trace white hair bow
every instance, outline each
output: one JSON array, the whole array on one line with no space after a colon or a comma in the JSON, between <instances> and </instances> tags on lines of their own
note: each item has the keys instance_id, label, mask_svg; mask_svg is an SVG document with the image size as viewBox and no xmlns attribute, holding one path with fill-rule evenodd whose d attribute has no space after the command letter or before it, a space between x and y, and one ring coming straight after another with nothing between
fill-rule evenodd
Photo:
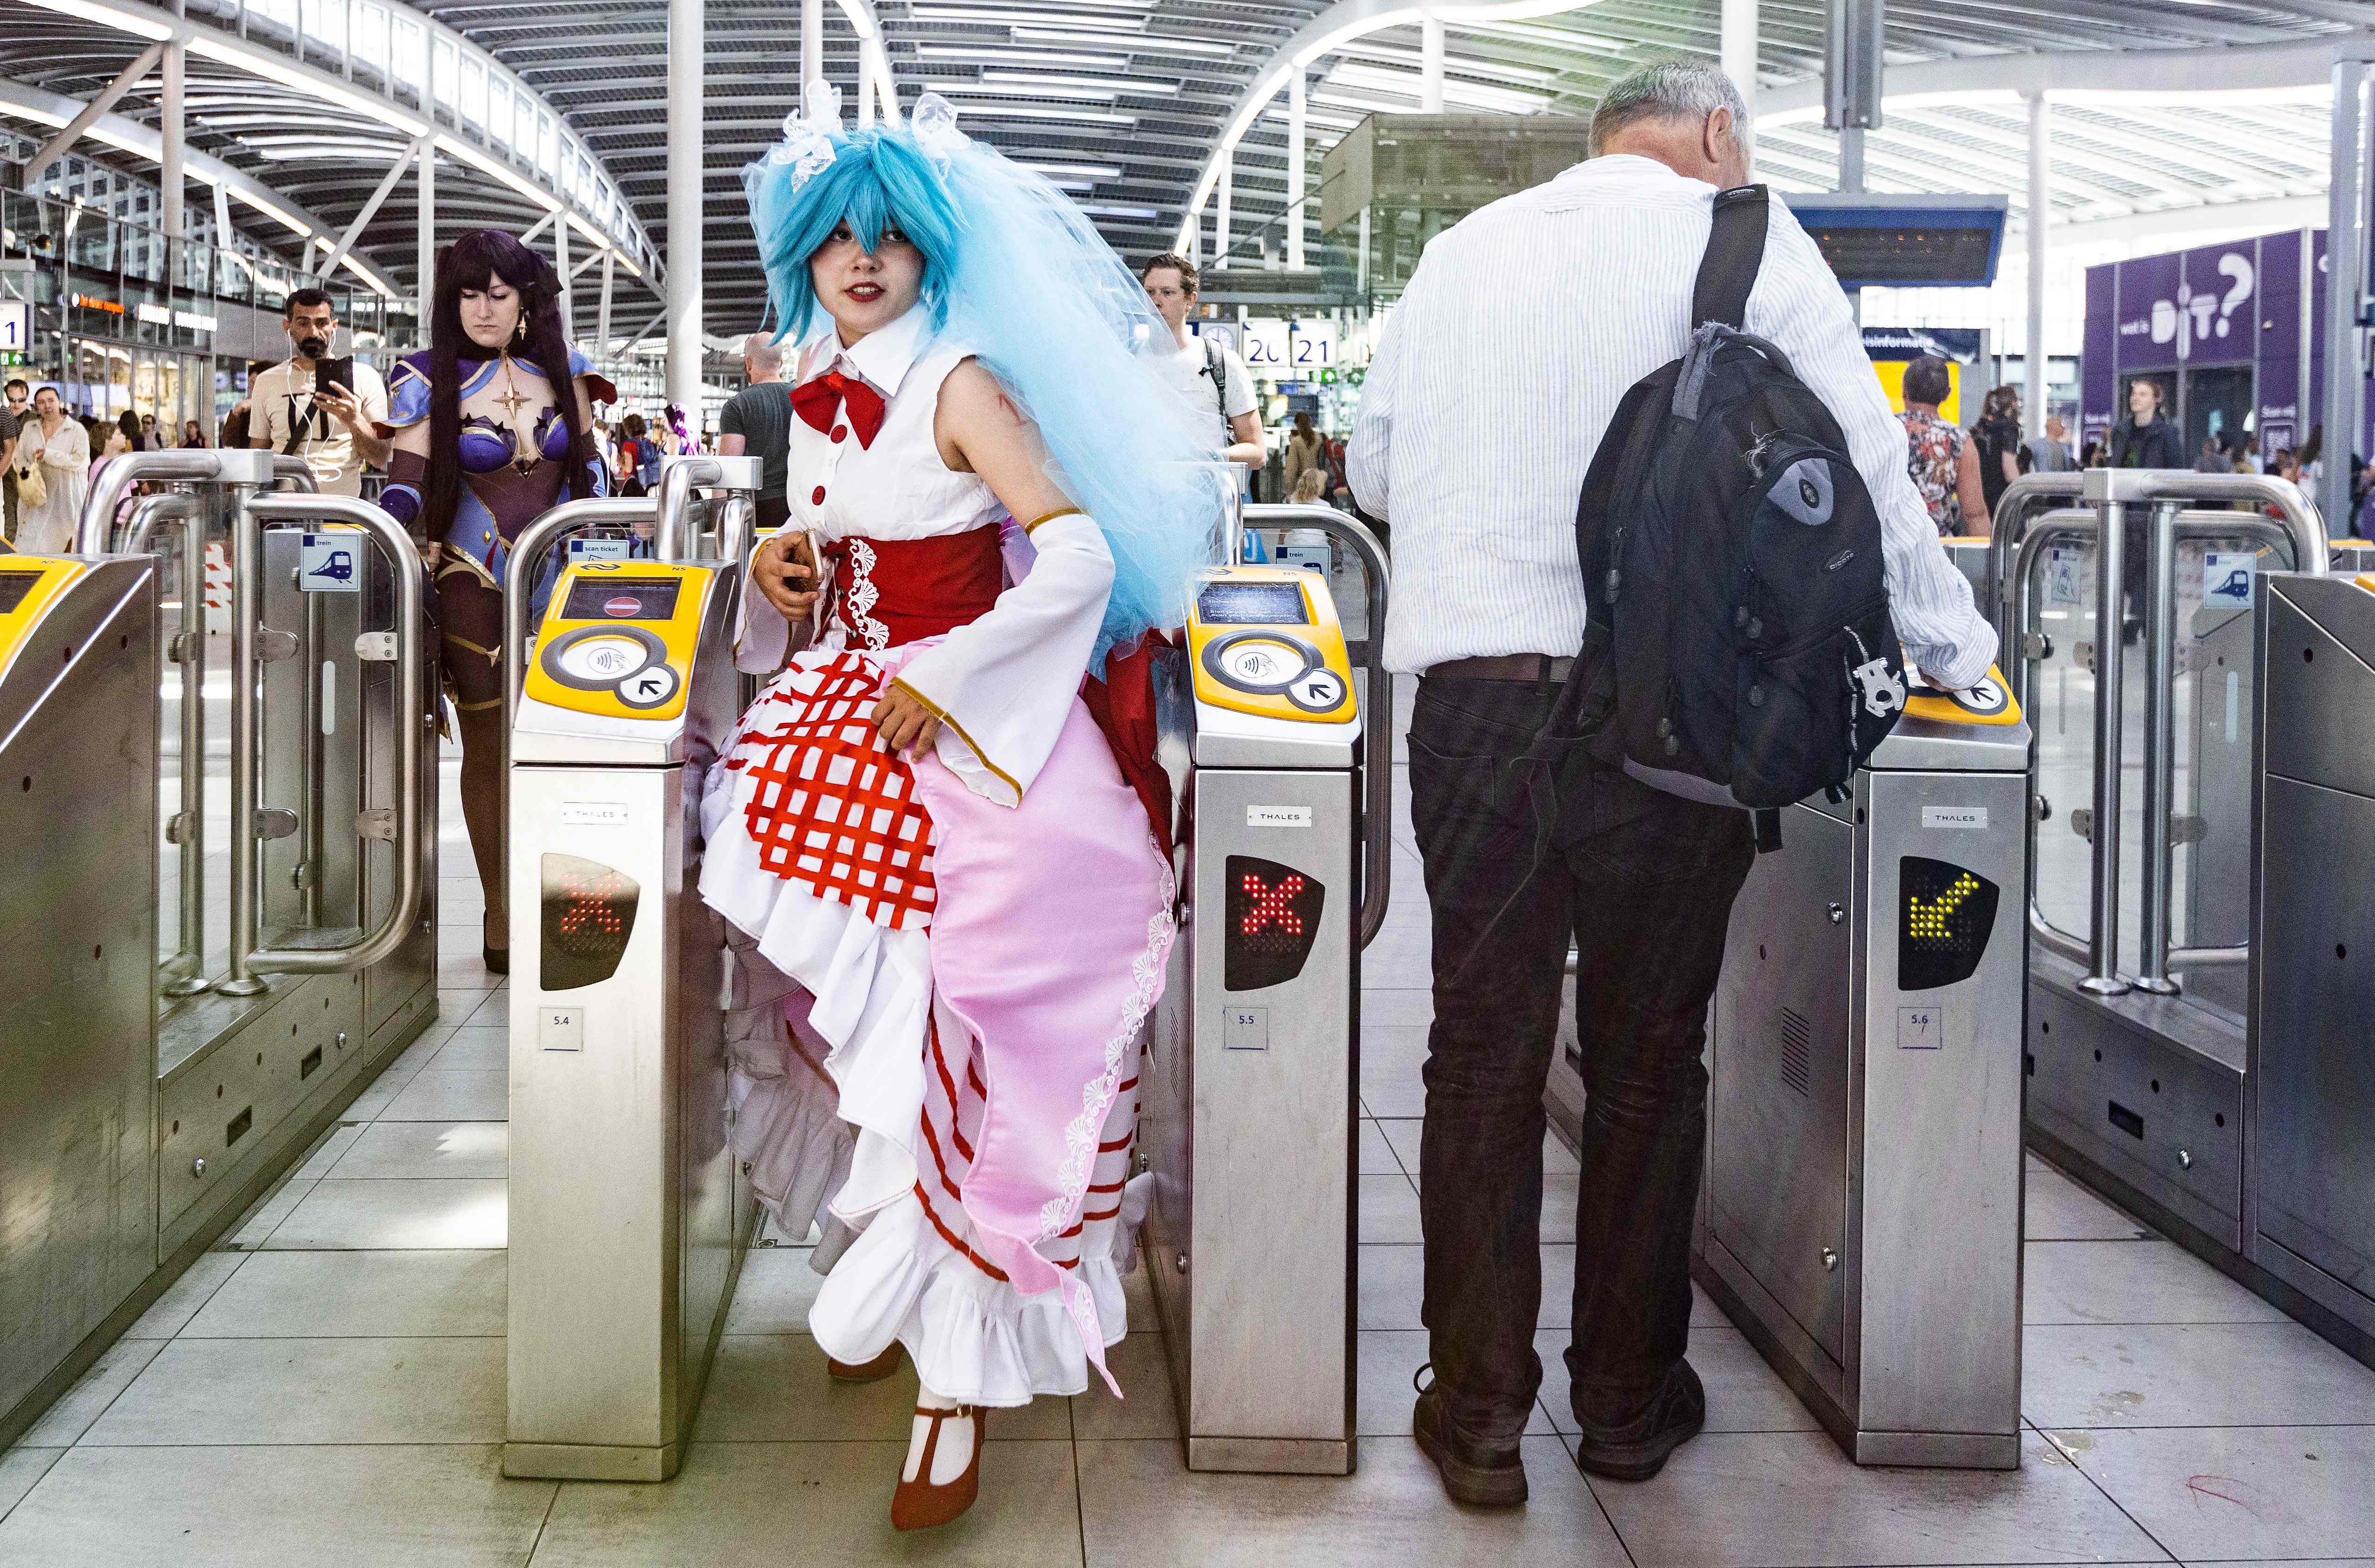
<instances>
[{"instance_id":1,"label":"white hair bow","mask_svg":"<svg viewBox=\"0 0 2375 1568\"><path fill-rule=\"evenodd\" d=\"M771 163L794 165L791 190L795 193L834 161L833 137L842 132L839 89L821 78L809 82L803 89L801 110L786 116L783 124L784 140L769 150Z\"/></svg>"},{"instance_id":2,"label":"white hair bow","mask_svg":"<svg viewBox=\"0 0 2375 1568\"><path fill-rule=\"evenodd\" d=\"M970 141L956 125L957 111L953 104L938 93L927 91L919 98L910 119L910 128L918 145L926 151L944 176L948 174L954 152Z\"/></svg>"}]
</instances>

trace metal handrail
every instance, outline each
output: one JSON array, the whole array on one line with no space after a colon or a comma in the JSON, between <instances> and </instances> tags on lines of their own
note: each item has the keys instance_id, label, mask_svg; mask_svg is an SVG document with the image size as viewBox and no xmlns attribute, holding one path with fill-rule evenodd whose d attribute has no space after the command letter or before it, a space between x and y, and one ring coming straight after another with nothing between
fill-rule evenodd
<instances>
[{"instance_id":1,"label":"metal handrail","mask_svg":"<svg viewBox=\"0 0 2375 1568\"><path fill-rule=\"evenodd\" d=\"M2038 944L2088 969L2081 989L2112 996L2138 986L2166 996L2180 989L2168 977L2170 969L2248 963L2248 947L2190 948L2172 945L2169 931L2173 853L2170 837L2174 791L2174 668L2177 541L2186 538L2246 538L2286 548L2323 573L2327 552L2321 521L2287 481L2218 486L2217 480L2263 481L2263 476L2191 475L2177 471L2094 470L2121 477L2088 484L2097 508L2056 510L2036 519L2020 543L2015 569L2004 584L2004 625L2014 695L2025 708L2029 702L2031 660L2025 644L2036 563L2048 548L2066 539L2097 539L2097 654L2088 934L2083 938L2050 924L2031 890L2028 926ZM2140 498L2151 501L2145 650L2147 665L2143 949L2134 977L2119 973L2120 787L2123 730L2121 653L2125 507ZM2184 511L2187 500L2265 499L2286 512L2282 521L2250 513Z\"/></svg>"},{"instance_id":2,"label":"metal handrail","mask_svg":"<svg viewBox=\"0 0 2375 1568\"><path fill-rule=\"evenodd\" d=\"M1317 528L1345 543L1361 560L1365 573L1367 626L1358 662L1369 676L1363 707L1368 741L1364 812L1365 867L1359 941L1365 948L1382 927L1391 892L1392 777L1395 721L1392 676L1383 660L1384 631L1390 595L1389 571L1385 548L1368 528L1352 516L1323 505L1290 504L1248 504L1242 509L1242 526Z\"/></svg>"},{"instance_id":3,"label":"metal handrail","mask_svg":"<svg viewBox=\"0 0 2375 1568\"><path fill-rule=\"evenodd\" d=\"M2029 503L2037 498L2076 499L2083 494L2084 472L2036 473L2016 477L2003 491L1991 515L1986 583L1989 602L1981 611L1995 621L2000 649L2012 647L2020 629L2004 611L2010 584L2005 570L2009 559L2021 542L2021 519Z\"/></svg>"},{"instance_id":4,"label":"metal handrail","mask_svg":"<svg viewBox=\"0 0 2375 1568\"><path fill-rule=\"evenodd\" d=\"M302 458L250 447L124 453L105 461L77 518L75 552L92 556L114 553L113 528L115 514L132 486L142 483L201 483L260 489L286 479L306 493L318 491L318 480Z\"/></svg>"},{"instance_id":5,"label":"metal handrail","mask_svg":"<svg viewBox=\"0 0 2375 1568\"><path fill-rule=\"evenodd\" d=\"M219 989L232 995L251 995L265 988L260 974L343 973L367 968L394 954L408 937L423 902L423 846L430 831L420 774L427 700L423 573L417 570L418 553L404 527L382 509L359 498L312 494L246 496L235 517L232 746L230 972ZM257 640L263 531L311 522L345 523L372 536L389 560L395 595L398 732L396 889L390 906L379 925L358 942L328 949L257 948L255 794Z\"/></svg>"},{"instance_id":6,"label":"metal handrail","mask_svg":"<svg viewBox=\"0 0 2375 1568\"><path fill-rule=\"evenodd\" d=\"M695 488L719 489L753 495L761 489L762 458L752 455L727 457L701 454L685 454L665 460L656 499L657 511L655 536L655 554L662 562L679 563L698 559L692 552L693 538L689 525Z\"/></svg>"},{"instance_id":7,"label":"metal handrail","mask_svg":"<svg viewBox=\"0 0 2375 1568\"><path fill-rule=\"evenodd\" d=\"M179 849L178 951L159 965L161 994L179 999L211 988L205 973L204 911L205 721L203 700L204 646L205 532L198 499L184 492L144 497L134 509L121 551L127 555L151 554L150 540L160 526L179 530L179 630L163 649L165 657L181 667L179 808L168 827L168 837Z\"/></svg>"},{"instance_id":8,"label":"metal handrail","mask_svg":"<svg viewBox=\"0 0 2375 1568\"><path fill-rule=\"evenodd\" d=\"M2294 544L2295 571L2302 574L2326 575L2331 544L2320 512L2292 482L2263 474L2199 474L2182 470L2095 469L2085 472L2085 499L2091 503L2151 501L2246 501L2276 506Z\"/></svg>"}]
</instances>

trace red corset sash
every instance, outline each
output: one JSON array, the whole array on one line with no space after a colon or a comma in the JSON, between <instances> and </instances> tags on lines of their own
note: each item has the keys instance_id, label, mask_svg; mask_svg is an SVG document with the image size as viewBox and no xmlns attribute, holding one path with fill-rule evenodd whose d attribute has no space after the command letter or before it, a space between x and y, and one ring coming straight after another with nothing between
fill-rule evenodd
<instances>
[{"instance_id":1,"label":"red corset sash","mask_svg":"<svg viewBox=\"0 0 2375 1568\"><path fill-rule=\"evenodd\" d=\"M875 539L854 536L828 543L825 553L834 563L834 612L855 647L880 649L942 634L978 619L993 607L1004 584L998 528L994 523L962 534L911 539Z\"/></svg>"}]
</instances>

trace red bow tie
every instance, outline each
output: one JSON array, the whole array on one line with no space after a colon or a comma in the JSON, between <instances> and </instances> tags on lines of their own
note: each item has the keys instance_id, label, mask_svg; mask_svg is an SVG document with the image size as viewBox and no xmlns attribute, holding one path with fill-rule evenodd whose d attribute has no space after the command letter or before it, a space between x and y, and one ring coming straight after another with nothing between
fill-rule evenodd
<instances>
[{"instance_id":1,"label":"red bow tie","mask_svg":"<svg viewBox=\"0 0 2375 1568\"><path fill-rule=\"evenodd\" d=\"M845 404L848 420L862 446L869 447L885 417L885 399L862 380L833 371L797 385L790 394L791 406L802 420L821 433L830 433L836 412Z\"/></svg>"}]
</instances>

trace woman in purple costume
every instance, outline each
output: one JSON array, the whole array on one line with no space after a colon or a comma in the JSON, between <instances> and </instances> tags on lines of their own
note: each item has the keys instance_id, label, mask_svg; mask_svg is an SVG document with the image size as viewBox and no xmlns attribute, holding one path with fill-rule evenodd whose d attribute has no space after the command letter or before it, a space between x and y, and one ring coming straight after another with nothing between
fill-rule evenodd
<instances>
[{"instance_id":1,"label":"woman in purple costume","mask_svg":"<svg viewBox=\"0 0 2375 1568\"><path fill-rule=\"evenodd\" d=\"M511 542L538 516L561 501L607 493L607 471L593 436L592 403L615 400L615 389L570 347L559 306L561 284L551 264L505 233L479 230L441 252L436 265L430 350L399 360L389 378L393 456L380 504L412 531L435 585L442 621L443 673L458 716L463 749L462 807L485 895L484 957L490 972L508 971L508 936L501 853L503 584Z\"/></svg>"}]
</instances>

